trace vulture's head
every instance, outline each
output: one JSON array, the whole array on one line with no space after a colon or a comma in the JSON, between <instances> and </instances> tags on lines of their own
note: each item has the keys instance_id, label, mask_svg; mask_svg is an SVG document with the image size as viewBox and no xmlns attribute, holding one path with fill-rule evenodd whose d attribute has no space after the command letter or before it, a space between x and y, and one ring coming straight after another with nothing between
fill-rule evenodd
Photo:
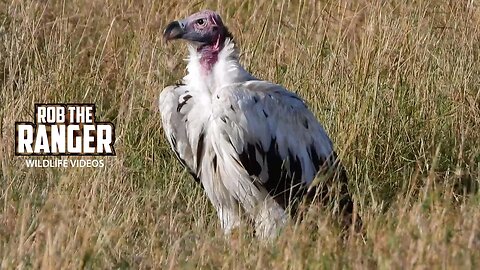
<instances>
[{"instance_id":1,"label":"vulture's head","mask_svg":"<svg viewBox=\"0 0 480 270\"><path fill-rule=\"evenodd\" d=\"M166 41L177 39L182 39L187 41L198 49L202 49L204 46L221 48L226 38L231 38L231 35L228 30L224 25L221 18L218 13L210 10L203 10L184 19L175 21L169 23L165 30L163 36Z\"/></svg>"}]
</instances>

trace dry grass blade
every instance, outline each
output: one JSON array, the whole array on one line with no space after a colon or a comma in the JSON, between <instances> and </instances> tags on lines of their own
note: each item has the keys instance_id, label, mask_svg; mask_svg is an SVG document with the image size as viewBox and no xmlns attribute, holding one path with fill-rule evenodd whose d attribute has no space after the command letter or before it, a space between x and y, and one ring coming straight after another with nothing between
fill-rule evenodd
<instances>
[{"instance_id":1,"label":"dry grass blade","mask_svg":"<svg viewBox=\"0 0 480 270\"><path fill-rule=\"evenodd\" d=\"M257 269L380 268L477 268L480 260L480 197L478 193L480 178L480 8L476 1L374 1L354 0L332 1L225 1L173 2L148 0L102 1L0 1L0 165L0 268L144 268L167 269L190 268ZM330 214L323 209L312 209L302 222L289 224L276 242L266 247L252 238L250 228L242 228L234 241L226 240L221 233L215 213L201 190L177 164L164 139L155 105L160 90L183 76L185 50L160 43L161 26L173 19L203 8L218 9L241 45L243 60L256 76L282 84L303 96L334 140L347 170L365 229L365 236L353 234L346 241ZM96 102L98 119L115 122L117 132L116 157L107 158L103 169L26 168L24 159L13 155L14 121L30 121L35 102Z\"/></svg>"}]
</instances>

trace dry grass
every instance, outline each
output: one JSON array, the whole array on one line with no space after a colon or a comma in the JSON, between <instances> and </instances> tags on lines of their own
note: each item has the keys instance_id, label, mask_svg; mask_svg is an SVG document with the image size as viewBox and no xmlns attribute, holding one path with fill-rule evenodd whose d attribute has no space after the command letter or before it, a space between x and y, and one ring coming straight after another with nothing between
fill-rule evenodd
<instances>
[{"instance_id":1,"label":"dry grass","mask_svg":"<svg viewBox=\"0 0 480 270\"><path fill-rule=\"evenodd\" d=\"M479 268L480 261L480 110L480 7L476 1L349 1L204 1L193 4L189 1L166 2L149 0L100 1L96 0L64 1L18 1L0 0L0 122L2 133L0 140L0 264L2 268L158 268L290 269L345 268ZM162 88L184 75L184 45L165 46L160 39L162 27L170 20L184 16L205 7L219 10L242 49L242 61L258 77L274 81L297 91L306 99L333 138L349 172L351 183L365 226L365 240L357 234L344 240L327 212L315 208L303 223L290 225L273 245L263 245L242 231L236 240L224 240L216 216L207 199L174 159L164 140L156 107L156 99ZM23 158L13 156L13 121L31 121L34 102L91 102L97 104L99 119L114 121L117 134L116 157L106 159L106 167L102 169L27 169Z\"/></svg>"}]
</instances>

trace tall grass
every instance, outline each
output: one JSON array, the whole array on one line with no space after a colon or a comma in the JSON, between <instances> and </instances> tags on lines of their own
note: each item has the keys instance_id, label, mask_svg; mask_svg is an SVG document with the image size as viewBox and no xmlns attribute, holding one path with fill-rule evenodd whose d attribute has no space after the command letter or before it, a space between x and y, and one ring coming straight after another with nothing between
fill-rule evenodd
<instances>
[{"instance_id":1,"label":"tall grass","mask_svg":"<svg viewBox=\"0 0 480 270\"><path fill-rule=\"evenodd\" d=\"M172 268L278 269L355 268L479 268L480 262L480 88L480 8L475 1L264 1L164 1L106 1L90 0L68 1L32 1L0 0L0 162L0 264L2 268ZM365 234L344 238L325 209L314 209L302 223L290 223L275 243L267 245L258 242L247 228L231 240L223 237L214 211L202 191L174 159L164 139L157 107L158 92L184 75L185 45L165 45L161 40L161 31L167 22L205 8L218 10L233 33L242 53L242 61L255 76L284 85L304 97L332 137L350 175L350 185L364 223ZM106 166L100 169L74 168L26 168L24 158L14 156L14 121L32 121L34 102L88 102L97 104L98 119L114 122L117 134L116 157L105 158Z\"/></svg>"}]
</instances>

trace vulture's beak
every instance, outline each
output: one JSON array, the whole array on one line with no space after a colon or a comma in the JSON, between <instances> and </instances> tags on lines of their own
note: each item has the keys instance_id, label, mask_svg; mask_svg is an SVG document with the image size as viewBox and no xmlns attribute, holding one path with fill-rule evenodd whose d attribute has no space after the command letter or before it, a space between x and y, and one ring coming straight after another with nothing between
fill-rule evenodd
<instances>
[{"instance_id":1,"label":"vulture's beak","mask_svg":"<svg viewBox=\"0 0 480 270\"><path fill-rule=\"evenodd\" d=\"M186 33L185 29L185 25L183 22L179 21L172 21L165 29L163 35L164 40L168 42L170 40L182 38L182 36Z\"/></svg>"}]
</instances>

